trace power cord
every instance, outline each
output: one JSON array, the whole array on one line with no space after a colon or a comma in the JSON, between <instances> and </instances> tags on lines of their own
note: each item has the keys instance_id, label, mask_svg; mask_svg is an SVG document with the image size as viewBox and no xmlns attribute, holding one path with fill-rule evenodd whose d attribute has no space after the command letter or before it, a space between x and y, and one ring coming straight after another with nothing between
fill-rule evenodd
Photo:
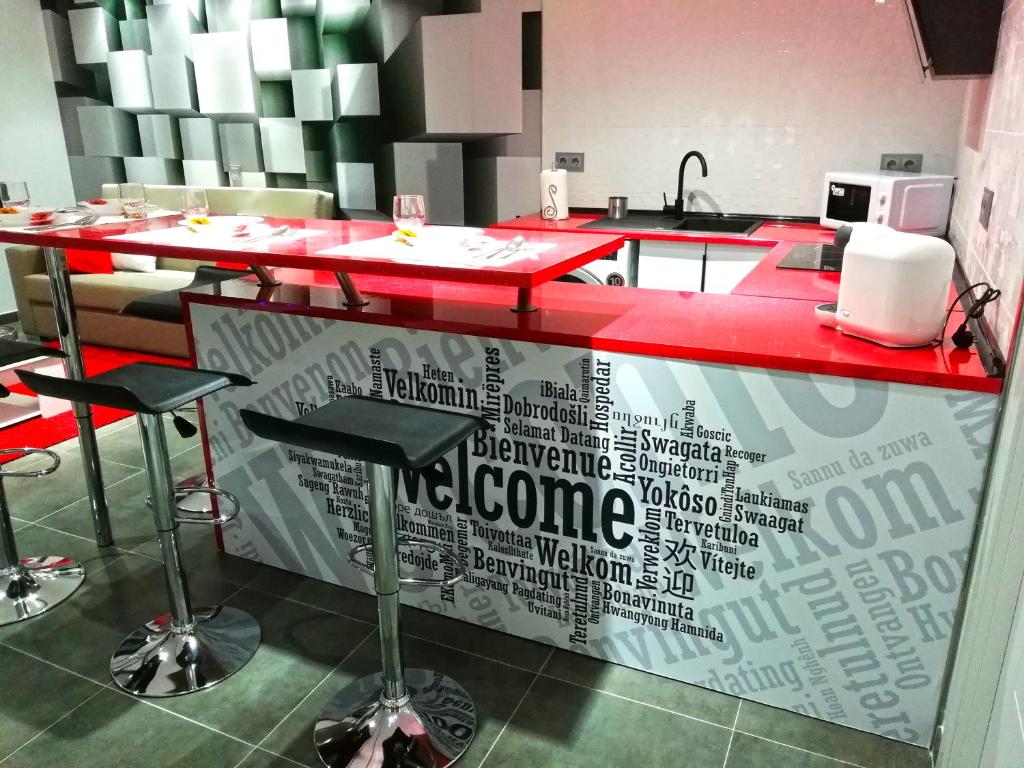
<instances>
[{"instance_id":1,"label":"power cord","mask_svg":"<svg viewBox=\"0 0 1024 768\"><path fill-rule=\"evenodd\" d=\"M979 282L969 286L962 291L951 304L947 311L940 335L936 342L940 346L944 337L953 311L964 296L968 294L976 288L985 287L985 291L974 302L967 311L964 320L953 334L951 338L956 347L962 349L969 348L976 340L968 325L970 320L979 318L983 315L985 306L1001 297L1001 290L993 287L987 282Z\"/></svg>"}]
</instances>

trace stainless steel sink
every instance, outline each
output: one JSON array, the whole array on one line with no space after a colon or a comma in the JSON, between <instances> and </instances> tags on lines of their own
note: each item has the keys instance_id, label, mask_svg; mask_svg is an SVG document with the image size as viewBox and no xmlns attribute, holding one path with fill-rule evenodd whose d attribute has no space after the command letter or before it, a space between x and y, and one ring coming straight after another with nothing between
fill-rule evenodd
<instances>
[{"instance_id":1,"label":"stainless steel sink","mask_svg":"<svg viewBox=\"0 0 1024 768\"><path fill-rule=\"evenodd\" d=\"M628 214L625 219L611 219L606 217L581 225L580 229L610 229L644 231L680 231L692 233L709 233L747 235L752 233L762 224L762 220L741 215L700 213L696 212L686 213L681 220L669 214L636 212Z\"/></svg>"}]
</instances>

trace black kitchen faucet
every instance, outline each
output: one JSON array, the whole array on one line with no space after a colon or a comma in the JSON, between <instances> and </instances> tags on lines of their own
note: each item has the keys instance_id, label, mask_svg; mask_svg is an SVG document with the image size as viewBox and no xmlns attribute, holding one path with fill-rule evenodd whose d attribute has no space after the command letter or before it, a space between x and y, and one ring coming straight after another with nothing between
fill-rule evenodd
<instances>
[{"instance_id":1,"label":"black kitchen faucet","mask_svg":"<svg viewBox=\"0 0 1024 768\"><path fill-rule=\"evenodd\" d=\"M679 167L677 196L674 205L673 212L676 218L683 218L685 211L685 202L683 196L685 167L691 158L696 157L700 163L703 177L707 177L708 173L707 163L701 152L697 151L689 151L683 158Z\"/></svg>"}]
</instances>

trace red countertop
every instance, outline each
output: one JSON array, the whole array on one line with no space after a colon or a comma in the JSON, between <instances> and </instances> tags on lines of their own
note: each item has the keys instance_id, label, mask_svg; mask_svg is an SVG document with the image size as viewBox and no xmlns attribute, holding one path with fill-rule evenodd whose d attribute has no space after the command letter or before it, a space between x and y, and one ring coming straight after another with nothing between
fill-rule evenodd
<instances>
[{"instance_id":1,"label":"red countertop","mask_svg":"<svg viewBox=\"0 0 1024 768\"><path fill-rule=\"evenodd\" d=\"M531 288L585 265L623 247L623 238L617 234L601 232L567 232L553 239L538 230L484 229L484 234L506 241L517 235L523 236L525 245L554 243L554 247L524 258L499 264L484 260L464 265L442 265L368 257L345 253L326 255L321 251L388 235L395 230L392 223L373 221L306 220L268 217L264 220L271 226L288 225L297 228L323 230L323 234L303 239L270 239L256 242L231 251L198 245L188 247L105 239L115 235L150 232L178 226L181 216L177 215L36 233L8 230L0 231L3 242L49 247L103 251L197 260L344 272L361 275L372 274Z\"/></svg>"},{"instance_id":2,"label":"red countertop","mask_svg":"<svg viewBox=\"0 0 1024 768\"><path fill-rule=\"evenodd\" d=\"M949 341L942 347L899 351L847 336L819 325L812 311L817 301L765 297L697 293L559 283L547 283L534 291L538 312L517 314L508 310L515 298L512 291L493 287L373 276L361 279L359 286L371 303L362 309L343 308L341 292L328 274L279 269L282 287L261 289L250 278L222 284L216 297L205 287L186 294L186 301L271 311L310 314L344 320L690 360L992 393L1000 392L1002 380L987 377L975 351L956 350Z\"/></svg>"}]
</instances>

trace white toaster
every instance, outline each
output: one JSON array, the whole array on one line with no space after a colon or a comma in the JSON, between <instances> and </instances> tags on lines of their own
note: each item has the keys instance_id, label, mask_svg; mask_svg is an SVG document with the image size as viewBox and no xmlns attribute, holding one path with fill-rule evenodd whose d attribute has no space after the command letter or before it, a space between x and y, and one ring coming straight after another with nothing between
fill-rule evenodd
<instances>
[{"instance_id":1,"label":"white toaster","mask_svg":"<svg viewBox=\"0 0 1024 768\"><path fill-rule=\"evenodd\" d=\"M852 233L844 252L838 298L833 314L825 304L817 310L822 323L836 328L846 334L870 340L889 347L916 347L930 344L941 334L949 299L949 291L955 260L954 250L949 243L936 237L900 232L883 225L861 223L852 225Z\"/></svg>"}]
</instances>

